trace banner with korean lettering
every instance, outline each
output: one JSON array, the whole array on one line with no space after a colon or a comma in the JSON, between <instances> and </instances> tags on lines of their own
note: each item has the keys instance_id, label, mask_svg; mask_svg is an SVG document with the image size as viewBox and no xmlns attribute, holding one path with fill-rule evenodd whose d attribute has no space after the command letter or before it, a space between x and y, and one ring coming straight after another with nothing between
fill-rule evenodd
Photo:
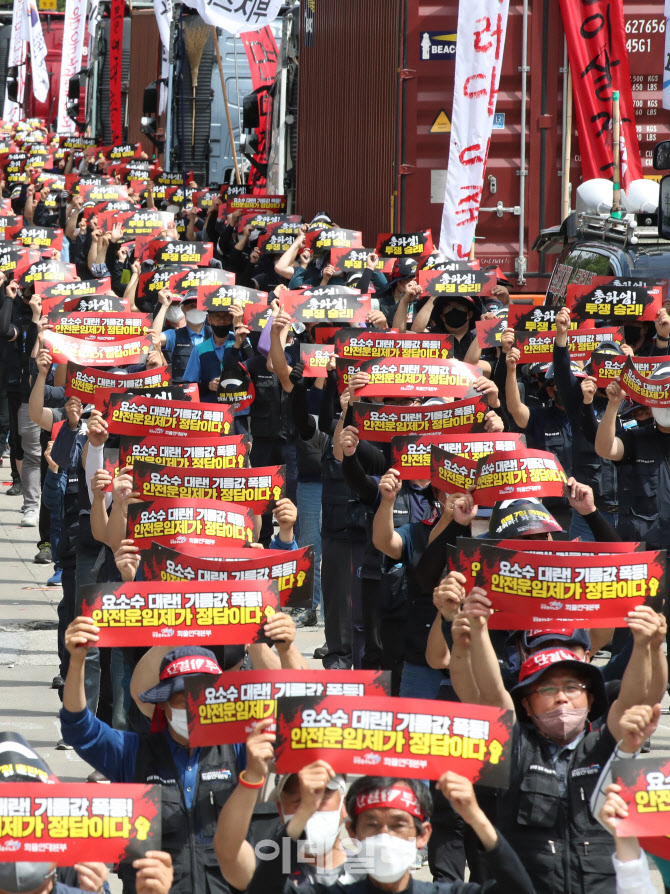
<instances>
[{"instance_id":1,"label":"banner with korean lettering","mask_svg":"<svg viewBox=\"0 0 670 894\"><path fill-rule=\"evenodd\" d=\"M637 403L650 407L665 408L670 407L670 373L661 379L648 379L636 367L631 357L628 357L623 369L620 381L621 388L626 395Z\"/></svg>"},{"instance_id":2,"label":"banner with korean lettering","mask_svg":"<svg viewBox=\"0 0 670 894\"><path fill-rule=\"evenodd\" d=\"M72 76L78 74L82 66L82 59L86 21L87 0L66 0L62 41L62 47L57 122L57 131L62 134L76 131L75 124L67 114L67 105L69 81Z\"/></svg>"},{"instance_id":3,"label":"banner with korean lettering","mask_svg":"<svg viewBox=\"0 0 670 894\"><path fill-rule=\"evenodd\" d=\"M375 253L382 258L407 258L414 259L420 262L433 252L434 248L431 229L410 233L382 233L378 235L375 249Z\"/></svg>"},{"instance_id":4,"label":"banner with korean lettering","mask_svg":"<svg viewBox=\"0 0 670 894\"><path fill-rule=\"evenodd\" d=\"M553 453L546 451L524 449L504 452L495 452L486 457L480 458L477 471L475 501L480 506L494 506L497 501L532 497L536 498L563 497L567 477L561 465Z\"/></svg>"},{"instance_id":5,"label":"banner with korean lettering","mask_svg":"<svg viewBox=\"0 0 670 894\"><path fill-rule=\"evenodd\" d=\"M377 359L351 361L338 357L336 365L340 387L348 385L351 378L356 372L366 372L369 377L368 383L356 390L357 397L407 397L411 399L421 396L451 397L457 399L462 399L480 376L480 370L472 365L456 360L416 360L393 357L384 357Z\"/></svg>"},{"instance_id":6,"label":"banner with korean lettering","mask_svg":"<svg viewBox=\"0 0 670 894\"><path fill-rule=\"evenodd\" d=\"M159 499L151 501L139 501L128 505L127 535L141 549L149 548L152 541L177 549L190 545L199 548L227 547L234 543L252 543L254 538L253 514L247 506L208 500L196 500L182 501L170 499Z\"/></svg>"},{"instance_id":7,"label":"banner with korean lettering","mask_svg":"<svg viewBox=\"0 0 670 894\"><path fill-rule=\"evenodd\" d=\"M472 270L452 272L435 269L419 270L418 279L419 283L426 292L434 297L463 295L467 296L480 295L490 295L492 289L496 284L496 276L495 271L478 271Z\"/></svg>"},{"instance_id":8,"label":"banner with korean lettering","mask_svg":"<svg viewBox=\"0 0 670 894\"><path fill-rule=\"evenodd\" d=\"M499 85L508 15L508 0L473 0L459 4L450 145L439 248L442 254L454 259L468 257L473 243L483 188L485 170Z\"/></svg>"},{"instance_id":9,"label":"banner with korean lettering","mask_svg":"<svg viewBox=\"0 0 670 894\"><path fill-rule=\"evenodd\" d=\"M369 295L361 295L353 290L348 290L343 287L333 286L300 292L292 291L283 294L284 309L296 322L309 323L338 322L344 324L357 324L364 325L371 308L371 300Z\"/></svg>"},{"instance_id":10,"label":"banner with korean lettering","mask_svg":"<svg viewBox=\"0 0 670 894\"><path fill-rule=\"evenodd\" d=\"M651 321L655 320L667 294L667 285L651 280L641 285L615 285L599 286L585 292L583 286L574 286L568 285L566 305L579 320L606 320L616 325L626 321Z\"/></svg>"},{"instance_id":11,"label":"banner with korean lettering","mask_svg":"<svg viewBox=\"0 0 670 894\"><path fill-rule=\"evenodd\" d=\"M123 386L97 389L94 398L95 409L100 411L106 419L109 413L112 396L122 394L128 399L139 397L152 401L181 402L191 402L199 398L199 391L197 383L190 383L184 382L180 385L171 384L166 386L131 388L127 389Z\"/></svg>"},{"instance_id":12,"label":"banner with korean lettering","mask_svg":"<svg viewBox=\"0 0 670 894\"><path fill-rule=\"evenodd\" d=\"M390 672L366 670L275 670L227 671L216 680L191 677L185 679L186 705L189 728L189 745L195 747L222 744L244 743L255 723L276 716L278 698L359 698L365 696L390 696Z\"/></svg>"},{"instance_id":13,"label":"banner with korean lettering","mask_svg":"<svg viewBox=\"0 0 670 894\"><path fill-rule=\"evenodd\" d=\"M170 378L167 372L167 367L160 367L142 372L120 375L116 375L93 368L85 368L69 361L66 370L65 398L78 397L84 404L93 402L97 389L109 389L118 387L124 389L138 387L160 387L169 385Z\"/></svg>"},{"instance_id":14,"label":"banner with korean lettering","mask_svg":"<svg viewBox=\"0 0 670 894\"><path fill-rule=\"evenodd\" d=\"M393 466L399 473L401 479L423 479L430 476L431 462L431 450L433 446L460 456L466 457L475 461L496 451L512 451L526 447L525 435L514 433L494 433L496 434L450 435L434 434L410 435L394 437L391 442L391 459Z\"/></svg>"},{"instance_id":15,"label":"banner with korean lettering","mask_svg":"<svg viewBox=\"0 0 670 894\"><path fill-rule=\"evenodd\" d=\"M305 344L301 344L300 352L300 360L303 364L303 377L326 377L328 373L327 367L332 355L335 350L333 345Z\"/></svg>"},{"instance_id":16,"label":"banner with korean lettering","mask_svg":"<svg viewBox=\"0 0 670 894\"><path fill-rule=\"evenodd\" d=\"M12 12L11 27L8 55L6 67L17 67L17 103L10 99L8 91L5 89L2 119L6 122L18 122L21 117L21 108L24 102L25 80L25 64L27 49L25 26L28 5L26 0L14 0Z\"/></svg>"},{"instance_id":17,"label":"banner with korean lettering","mask_svg":"<svg viewBox=\"0 0 670 894\"><path fill-rule=\"evenodd\" d=\"M612 147L612 117L613 91L620 91L620 131L621 187L626 190L632 180L641 179L643 175L636 129L627 52L624 21L623 0L559 0L572 76L575 116L579 142L583 180L598 178L611 179L614 173Z\"/></svg>"},{"instance_id":18,"label":"banner with korean lettering","mask_svg":"<svg viewBox=\"0 0 670 894\"><path fill-rule=\"evenodd\" d=\"M666 555L664 550L637 552L630 554L606 554L582 555L577 562L574 556L550 555L521 551L508 550L484 544L477 540L459 539L457 547L448 547L449 565L464 574L466 593L474 586L482 586L493 605L494 611L488 622L491 629L531 629L544 626L550 629L565 626L591 628L626 627L626 613L641 605L649 604L658 612L662 608L666 587Z\"/></svg>"},{"instance_id":19,"label":"banner with korean lettering","mask_svg":"<svg viewBox=\"0 0 670 894\"><path fill-rule=\"evenodd\" d=\"M489 411L488 403L483 396L476 397L441 405L415 406L396 406L355 402L352 409L353 415L352 424L357 427L361 440L388 442L397 435L484 432L486 424L486 416Z\"/></svg>"},{"instance_id":20,"label":"banner with korean lettering","mask_svg":"<svg viewBox=\"0 0 670 894\"><path fill-rule=\"evenodd\" d=\"M552 555L583 555L596 553L605 554L627 553L645 551L647 546L642 542L636 541L601 541L597 542L546 540L540 541L521 538L517 539L506 539L494 542L486 541L489 545L493 545L506 549Z\"/></svg>"},{"instance_id":21,"label":"banner with korean lettering","mask_svg":"<svg viewBox=\"0 0 670 894\"><path fill-rule=\"evenodd\" d=\"M619 379L628 363L629 355L624 354L616 355L596 351L591 355L590 371L599 386L605 388L613 380ZM670 355L646 357L631 356L630 359L634 367L642 377L647 378L660 366L670 366Z\"/></svg>"},{"instance_id":22,"label":"banner with korean lettering","mask_svg":"<svg viewBox=\"0 0 670 894\"><path fill-rule=\"evenodd\" d=\"M572 360L588 360L592 354L603 341L613 341L620 345L624 343L625 339L622 327L606 327L597 329L579 329L568 331L568 349ZM553 361L553 347L556 331L540 332L516 331L514 346L520 350L520 362L525 363Z\"/></svg>"},{"instance_id":23,"label":"banner with korean lettering","mask_svg":"<svg viewBox=\"0 0 670 894\"><path fill-rule=\"evenodd\" d=\"M286 465L248 468L243 468L230 472L183 469L158 465L138 459L134 464L134 489L142 499L170 498L183 500L196 499L219 500L229 503L242 503L259 515L271 510L284 495L286 486Z\"/></svg>"},{"instance_id":24,"label":"banner with korean lettering","mask_svg":"<svg viewBox=\"0 0 670 894\"><path fill-rule=\"evenodd\" d=\"M453 338L447 334L417 333L407 332L407 333L364 331L349 328L338 330L333 339L334 350L340 358L349 360L372 359L387 357L400 357L404 359L448 359L453 349Z\"/></svg>"},{"instance_id":25,"label":"banner with korean lettering","mask_svg":"<svg viewBox=\"0 0 670 894\"><path fill-rule=\"evenodd\" d=\"M670 859L670 760L662 756L651 757L639 756L634 760L618 760L611 763L612 781L621 786L620 796L625 802L628 808L628 815L617 822L617 836L638 838L644 851L666 859Z\"/></svg>"},{"instance_id":26,"label":"banner with korean lettering","mask_svg":"<svg viewBox=\"0 0 670 894\"><path fill-rule=\"evenodd\" d=\"M340 698L326 696L307 698L279 698L277 705L277 738L275 748L277 770L281 773L297 772L306 764L320 759L326 761L336 772L437 780L446 771L451 770L483 785L504 787L508 784L511 738L514 720L512 711L467 704L418 699L363 696L351 704Z\"/></svg>"},{"instance_id":27,"label":"banner with korean lettering","mask_svg":"<svg viewBox=\"0 0 670 894\"><path fill-rule=\"evenodd\" d=\"M504 318L498 319L490 318L483 320L479 320L475 323L478 344L481 349L490 348L497 348L501 347L502 334L508 327L508 321Z\"/></svg>"},{"instance_id":28,"label":"banner with korean lettering","mask_svg":"<svg viewBox=\"0 0 670 894\"><path fill-rule=\"evenodd\" d=\"M430 454L430 479L432 486L441 492L449 494L454 493L466 493L471 487L475 485L477 469L477 461L453 453L433 445Z\"/></svg>"},{"instance_id":29,"label":"banner with korean lettering","mask_svg":"<svg viewBox=\"0 0 670 894\"><path fill-rule=\"evenodd\" d=\"M69 336L87 341L110 342L145 336L148 332L152 324L152 314L130 314L122 316L112 313L95 314L83 313L61 314L52 312L46 316L54 333Z\"/></svg>"},{"instance_id":30,"label":"banner with korean lettering","mask_svg":"<svg viewBox=\"0 0 670 894\"><path fill-rule=\"evenodd\" d=\"M53 363L64 364L71 362L81 366L99 366L112 367L122 365L144 363L153 347L151 337L141 336L110 342L96 342L60 334L47 329L44 333L44 345L51 355Z\"/></svg>"},{"instance_id":31,"label":"banner with korean lettering","mask_svg":"<svg viewBox=\"0 0 670 894\"><path fill-rule=\"evenodd\" d=\"M92 791L89 783L56 783L48 786L40 782L18 784L9 782L0 784L0 858L4 862L27 862L40 861L61 866L70 866L95 859L101 862L112 863L133 861L154 850L161 850L161 786L120 783L110 783L101 790Z\"/></svg>"},{"instance_id":32,"label":"banner with korean lettering","mask_svg":"<svg viewBox=\"0 0 670 894\"><path fill-rule=\"evenodd\" d=\"M314 572L314 552L311 546L293 550L259 550L242 547L209 550L213 555L204 557L202 548L196 550L188 546L181 552L154 542L142 555L143 579L167 581L172 580L202 581L209 582L220 580L271 580L277 583L281 605L293 608L312 608Z\"/></svg>"},{"instance_id":33,"label":"banner with korean lettering","mask_svg":"<svg viewBox=\"0 0 670 894\"><path fill-rule=\"evenodd\" d=\"M108 418L109 433L138 436L158 434L184 438L193 435L227 435L232 431L233 421L233 413L229 405L208 403L148 400L142 397L125 398L123 394L113 394L109 400L110 414Z\"/></svg>"},{"instance_id":34,"label":"banner with korean lettering","mask_svg":"<svg viewBox=\"0 0 670 894\"><path fill-rule=\"evenodd\" d=\"M135 460L143 460L149 463L157 463L164 466L205 470L210 471L239 469L244 467L251 447L249 436L245 434L224 437L190 438L183 440L172 437L160 437L145 435L139 437L121 436L119 447L120 463L122 467L134 465Z\"/></svg>"},{"instance_id":35,"label":"banner with korean lettering","mask_svg":"<svg viewBox=\"0 0 670 894\"><path fill-rule=\"evenodd\" d=\"M200 645L226 645L254 643L263 637L262 627L280 610L278 590L275 582L255 580L205 583L180 581L94 584L81 587L81 615L92 618L99 631L98 646L145 646L149 645L180 646L190 642Z\"/></svg>"},{"instance_id":36,"label":"banner with korean lettering","mask_svg":"<svg viewBox=\"0 0 670 894\"><path fill-rule=\"evenodd\" d=\"M112 142L120 145L123 141L122 77L122 62L124 17L125 5L124 0L111 0L110 13L109 40L109 119Z\"/></svg>"}]
</instances>

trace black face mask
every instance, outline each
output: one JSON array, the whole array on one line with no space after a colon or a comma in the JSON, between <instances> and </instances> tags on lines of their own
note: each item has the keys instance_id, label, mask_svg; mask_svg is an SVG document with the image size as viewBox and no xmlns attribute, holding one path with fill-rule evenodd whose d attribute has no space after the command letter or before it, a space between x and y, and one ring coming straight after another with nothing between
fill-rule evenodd
<instances>
[{"instance_id":1,"label":"black face mask","mask_svg":"<svg viewBox=\"0 0 670 894\"><path fill-rule=\"evenodd\" d=\"M468 312L457 308L452 308L443 315L443 320L446 325L452 328L457 329L465 325L468 321Z\"/></svg>"},{"instance_id":2,"label":"black face mask","mask_svg":"<svg viewBox=\"0 0 670 894\"><path fill-rule=\"evenodd\" d=\"M637 327L631 326L624 326L624 334L626 343L630 345L636 344L639 341L642 334L641 330Z\"/></svg>"},{"instance_id":3,"label":"black face mask","mask_svg":"<svg viewBox=\"0 0 670 894\"><path fill-rule=\"evenodd\" d=\"M232 324L224 325L214 325L210 324L213 334L219 338L222 338L229 334L232 328Z\"/></svg>"}]
</instances>

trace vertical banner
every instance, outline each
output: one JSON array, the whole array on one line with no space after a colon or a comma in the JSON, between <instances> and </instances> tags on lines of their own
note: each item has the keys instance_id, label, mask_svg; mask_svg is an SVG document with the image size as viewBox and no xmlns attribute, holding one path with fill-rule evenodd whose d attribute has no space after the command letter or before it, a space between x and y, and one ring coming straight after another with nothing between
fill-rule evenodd
<instances>
[{"instance_id":1,"label":"vertical banner","mask_svg":"<svg viewBox=\"0 0 670 894\"><path fill-rule=\"evenodd\" d=\"M636 131L625 32L622 0L559 0L571 69L574 95L574 113L578 130L583 179L611 178L613 174L612 133L612 93L617 89L620 93L621 123L620 127L621 185L625 190L631 181L643 177Z\"/></svg>"},{"instance_id":2,"label":"vertical banner","mask_svg":"<svg viewBox=\"0 0 670 894\"><path fill-rule=\"evenodd\" d=\"M509 0L471 0L459 4L452 125L444 204L439 248L441 253L453 259L468 257L474 237L481 199L486 164L499 85L507 22Z\"/></svg>"},{"instance_id":3,"label":"vertical banner","mask_svg":"<svg viewBox=\"0 0 670 894\"><path fill-rule=\"evenodd\" d=\"M62 51L57 124L57 133L75 132L75 123L67 116L67 104L69 79L80 71L81 67L86 23L86 0L66 0Z\"/></svg>"},{"instance_id":4,"label":"vertical banner","mask_svg":"<svg viewBox=\"0 0 670 894\"><path fill-rule=\"evenodd\" d=\"M18 66L18 80L17 103L11 101L6 92L2 117L5 122L17 122L21 117L21 107L23 103L25 86L25 63L26 59L25 22L27 12L26 5L26 0L15 0L13 8L10 43L7 67Z\"/></svg>"},{"instance_id":5,"label":"vertical banner","mask_svg":"<svg viewBox=\"0 0 670 894\"><path fill-rule=\"evenodd\" d=\"M665 0L664 17L665 15L665 47L663 71L662 82L663 88L662 105L664 109L670 109L670 33L668 29L670 22L670 0Z\"/></svg>"},{"instance_id":6,"label":"vertical banner","mask_svg":"<svg viewBox=\"0 0 670 894\"><path fill-rule=\"evenodd\" d=\"M122 78L122 54L124 10L124 0L111 0L110 22L109 59L110 117L111 139L112 145L119 145L123 143L121 82Z\"/></svg>"},{"instance_id":7,"label":"vertical banner","mask_svg":"<svg viewBox=\"0 0 670 894\"><path fill-rule=\"evenodd\" d=\"M266 193L266 179L259 171L268 163L268 136L271 126L271 110L272 106L269 96L269 88L274 82L277 67L278 49L273 33L269 25L257 31L245 31L240 34L250 68L253 89L256 93L259 106L259 125L254 131L258 137L257 150L253 157L256 164L251 167L248 180L253 194Z\"/></svg>"},{"instance_id":8,"label":"vertical banner","mask_svg":"<svg viewBox=\"0 0 670 894\"><path fill-rule=\"evenodd\" d=\"M167 80L169 76L169 53L170 33L173 14L173 9L172 0L154 0L154 10L161 41L161 69L160 76L166 83L161 83L159 95L159 115L165 111L167 105Z\"/></svg>"},{"instance_id":9,"label":"vertical banner","mask_svg":"<svg viewBox=\"0 0 670 894\"><path fill-rule=\"evenodd\" d=\"M29 26L32 84L32 92L36 99L42 103L46 102L49 91L49 76L46 65L47 49L43 34L42 26L35 0L29 0L28 11L28 22Z\"/></svg>"}]
</instances>

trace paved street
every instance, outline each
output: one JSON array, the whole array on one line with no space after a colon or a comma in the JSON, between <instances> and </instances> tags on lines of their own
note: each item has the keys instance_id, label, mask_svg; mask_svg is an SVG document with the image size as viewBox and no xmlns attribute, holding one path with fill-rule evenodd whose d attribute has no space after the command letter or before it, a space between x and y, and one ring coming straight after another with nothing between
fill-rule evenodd
<instances>
[{"instance_id":1,"label":"paved street","mask_svg":"<svg viewBox=\"0 0 670 894\"><path fill-rule=\"evenodd\" d=\"M0 707L0 730L17 730L34 746L61 781L84 781L91 768L71 750L59 751L55 747L60 737L58 714L60 703L57 693L50 688L52 679L58 671L56 643L57 605L61 595L61 588L48 588L45 583L52 572L52 566L40 566L33 563L36 552L37 530L19 528L21 497L5 497L7 469L0 470L0 683L3 695ZM298 631L298 646L315 667L321 664L312 660L312 651L324 641L322 625ZM662 725L654 739L654 751L670 754L670 718L666 712L662 718ZM654 869L654 878L658 892L663 892L659 874ZM114 894L121 889L115 878L110 878ZM416 877L430 879L428 872L424 868Z\"/></svg>"}]
</instances>

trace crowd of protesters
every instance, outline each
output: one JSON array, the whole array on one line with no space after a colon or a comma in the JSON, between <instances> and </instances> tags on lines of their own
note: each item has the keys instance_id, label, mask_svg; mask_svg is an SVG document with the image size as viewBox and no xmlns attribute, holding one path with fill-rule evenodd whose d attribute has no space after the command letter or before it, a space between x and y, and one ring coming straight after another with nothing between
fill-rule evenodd
<instances>
[{"instance_id":1,"label":"crowd of protesters","mask_svg":"<svg viewBox=\"0 0 670 894\"><path fill-rule=\"evenodd\" d=\"M152 782L162 786L162 851L118 868L125 892L330 891L536 892L582 894L654 891L644 853L635 839L613 837L627 807L608 774L611 761L650 751L668 681L665 616L645 604L627 612L624 628L488 631L493 606L484 588L465 588L466 578L446 558L459 537L550 539L559 533L592 542L636 541L661 551L670 545L670 411L626 402L616 380L603 390L587 365L571 363L567 343L572 316L565 307L557 313L552 363L521 364L512 329L503 331L499 348L480 347L475 326L479 319L506 317L512 287L501 275L488 295L427 296L419 283L417 261L402 256L385 275L373 250L362 272L350 277L336 269L328 251L309 251L305 232L337 225L325 212L304 223L283 255L263 253L258 226L239 224L241 211L220 214L226 190L213 189L207 208L155 199L151 184L126 195L130 206L166 210L170 221L155 238L213 244L212 266L234 273L236 284L267 293L272 316L267 340L246 324L242 305L209 312L199 306L197 291L144 293L139 283L153 262L140 261L120 222L106 227L77 191L81 182L120 183L121 176L97 150L52 151L44 168L25 163L20 182L3 183L4 213L23 216L23 225L63 230L61 250L26 243L35 261L60 259L82 280L110 279L110 292L153 318L147 362L114 373L169 366L172 385L196 384L201 402L216 402L224 373L241 365L254 388L254 400L235 415L235 431L251 437L250 466L285 465L287 495L256 521L256 545L275 550L314 549L314 593L310 608L280 611L263 628L268 643L213 647L97 649L99 628L80 612L83 585L143 579L142 552L127 535L127 511L137 498L130 467L113 476L102 462L103 448L116 444L104 413L65 393L64 364L55 364L43 341L49 322L38 293L7 266L0 275L0 442L14 479L8 494L23 494L22 526L38 529L36 563L54 564L49 584L62 587L58 634L61 747L71 747L93 767L89 782ZM245 744L190 748L186 714L185 677L245 669L390 670L392 695L491 706L515 712L508 788L480 788L447 768L438 780L365 776L346 779L321 759L273 780L275 735L268 720L256 723ZM316 327L297 323L284 308L282 292L322 286L352 287L372 297L364 329L451 335L453 357L478 368L471 390L488 403L486 432L521 432L528 447L553 453L569 478L563 498L501 502L485 517L471 492L443 494L427 480L401 480L386 443L361 439L351 408L368 375L359 372L340 390L333 357L323 377L305 377L300 347L314 342ZM667 356L670 316L664 307L654 322L626 325L625 343L600 346L614 353ZM0 892L71 890L50 864L0 865ZM326 639L309 664L295 645L297 628L316 626L321 612ZM66 881L82 890L103 890L107 869L88 863ZM36 125L14 133L15 150L50 141ZM411 880L425 859L434 882ZM670 865L658 860L662 872L670 889ZM393 405L423 402L380 396ZM653 374L660 379L670 376L670 363Z\"/></svg>"}]
</instances>

